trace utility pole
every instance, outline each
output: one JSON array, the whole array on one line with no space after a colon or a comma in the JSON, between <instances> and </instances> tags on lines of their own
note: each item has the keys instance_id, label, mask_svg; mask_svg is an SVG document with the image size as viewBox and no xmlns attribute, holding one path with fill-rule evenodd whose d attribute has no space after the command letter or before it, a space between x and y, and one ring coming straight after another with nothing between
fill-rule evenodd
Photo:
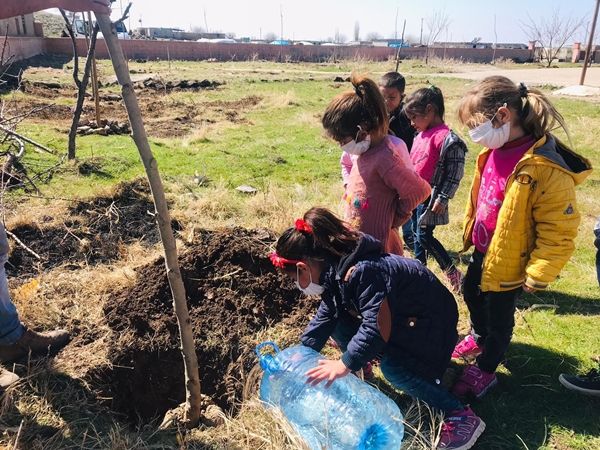
<instances>
[{"instance_id":1,"label":"utility pole","mask_svg":"<svg viewBox=\"0 0 600 450\"><path fill-rule=\"evenodd\" d=\"M420 35L420 45L422 45L423 41L423 26L424 18L421 18L421 22Z\"/></svg>"},{"instance_id":2,"label":"utility pole","mask_svg":"<svg viewBox=\"0 0 600 450\"><path fill-rule=\"evenodd\" d=\"M398 36L398 18L399 8L397 7L395 19L395 29L394 38L397 42Z\"/></svg>"},{"instance_id":3,"label":"utility pole","mask_svg":"<svg viewBox=\"0 0 600 450\"><path fill-rule=\"evenodd\" d=\"M207 21L206 10L207 9L203 8L203 12L205 25L205 29L206 33L210 33L209 32Z\"/></svg>"},{"instance_id":4,"label":"utility pole","mask_svg":"<svg viewBox=\"0 0 600 450\"><path fill-rule=\"evenodd\" d=\"M580 85L584 84L587 68L589 61L591 56L594 36L597 22L598 14L600 7L600 0L596 0L595 11L592 20L592 24L588 40L585 57L580 80Z\"/></svg>"},{"instance_id":5,"label":"utility pole","mask_svg":"<svg viewBox=\"0 0 600 450\"><path fill-rule=\"evenodd\" d=\"M280 38L282 42L281 42L283 45L283 17L282 6L280 3L280 21L281 31Z\"/></svg>"}]
</instances>

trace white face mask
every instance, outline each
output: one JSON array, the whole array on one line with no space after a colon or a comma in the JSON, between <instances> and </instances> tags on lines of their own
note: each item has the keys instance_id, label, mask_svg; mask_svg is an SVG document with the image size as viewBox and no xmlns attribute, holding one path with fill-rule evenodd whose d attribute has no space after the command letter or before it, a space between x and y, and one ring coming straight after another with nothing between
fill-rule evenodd
<instances>
[{"instance_id":1,"label":"white face mask","mask_svg":"<svg viewBox=\"0 0 600 450\"><path fill-rule=\"evenodd\" d=\"M309 272L310 281L308 286L306 288L302 288L299 283L299 267L297 267L297 278L295 282L298 289L306 295L310 296L315 295L321 295L324 291L324 287L318 284L312 282L312 275L310 271Z\"/></svg>"},{"instance_id":2,"label":"white face mask","mask_svg":"<svg viewBox=\"0 0 600 450\"><path fill-rule=\"evenodd\" d=\"M363 141L358 142L354 139L340 147L342 150L352 155L357 155L357 156L362 154L368 150L371 144L371 140L368 134Z\"/></svg>"},{"instance_id":3,"label":"white face mask","mask_svg":"<svg viewBox=\"0 0 600 450\"><path fill-rule=\"evenodd\" d=\"M476 127L468 131L473 142L477 143L485 147L492 149L497 149L503 146L509 140L510 130L510 121L498 128L494 128L492 123L495 115L491 119Z\"/></svg>"}]
</instances>

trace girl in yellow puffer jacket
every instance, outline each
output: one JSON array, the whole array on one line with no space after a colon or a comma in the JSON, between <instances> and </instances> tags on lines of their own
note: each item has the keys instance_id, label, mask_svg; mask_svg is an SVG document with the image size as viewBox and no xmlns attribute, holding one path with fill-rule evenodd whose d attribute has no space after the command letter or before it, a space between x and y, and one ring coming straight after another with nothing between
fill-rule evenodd
<instances>
[{"instance_id":1,"label":"girl in yellow puffer jacket","mask_svg":"<svg viewBox=\"0 0 600 450\"><path fill-rule=\"evenodd\" d=\"M464 96L459 107L459 120L468 127L471 140L486 147L479 155L469 201L467 205L464 232L464 251L475 246L464 281L464 298L469 310L473 332L455 347L453 358L477 357L476 364L467 366L452 391L461 398L470 395L480 398L497 383L496 368L503 359L512 337L516 299L523 290L530 292L546 288L556 277L573 252L580 217L574 189L592 171L589 162L569 149L550 133L556 123L566 130L562 116L539 90L529 89L522 83L518 86L506 77L492 76L483 80Z\"/></svg>"}]
</instances>

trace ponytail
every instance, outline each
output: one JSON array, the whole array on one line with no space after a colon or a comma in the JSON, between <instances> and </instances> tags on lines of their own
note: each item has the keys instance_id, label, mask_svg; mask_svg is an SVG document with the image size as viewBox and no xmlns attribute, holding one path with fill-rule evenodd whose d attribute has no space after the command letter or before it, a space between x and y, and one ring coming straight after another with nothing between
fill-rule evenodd
<instances>
[{"instance_id":1,"label":"ponytail","mask_svg":"<svg viewBox=\"0 0 600 450\"><path fill-rule=\"evenodd\" d=\"M524 98L523 107L521 115L521 126L527 133L532 135L537 139L552 131L558 124L565 132L569 137L569 133L563 117L545 95L539 89L528 89L526 96Z\"/></svg>"},{"instance_id":2,"label":"ponytail","mask_svg":"<svg viewBox=\"0 0 600 450\"><path fill-rule=\"evenodd\" d=\"M297 220L294 227L289 228L281 235L276 244L276 253L270 257L274 264L281 268L286 268L286 264L291 264L306 258L310 258L322 260L337 260L341 257L351 253L355 248L360 236L358 232L353 230L328 209L315 207L307 211L302 218Z\"/></svg>"},{"instance_id":3,"label":"ponytail","mask_svg":"<svg viewBox=\"0 0 600 450\"><path fill-rule=\"evenodd\" d=\"M503 104L517 112L519 123L526 133L531 134L536 140L549 133L558 125L569 135L563 116L559 113L546 96L539 89L529 89L522 83L518 86L508 78L501 76L492 76L486 78L479 83L464 96L460 103L458 113L460 122L471 129L486 120L490 119Z\"/></svg>"},{"instance_id":4,"label":"ponytail","mask_svg":"<svg viewBox=\"0 0 600 450\"><path fill-rule=\"evenodd\" d=\"M384 137L388 132L388 117L384 100L376 83L367 77L352 73L351 80L354 90L340 94L329 103L322 118L322 124L330 137L337 141L341 141L350 137L354 138L358 131L358 126L371 135L372 140L377 140Z\"/></svg>"}]
</instances>

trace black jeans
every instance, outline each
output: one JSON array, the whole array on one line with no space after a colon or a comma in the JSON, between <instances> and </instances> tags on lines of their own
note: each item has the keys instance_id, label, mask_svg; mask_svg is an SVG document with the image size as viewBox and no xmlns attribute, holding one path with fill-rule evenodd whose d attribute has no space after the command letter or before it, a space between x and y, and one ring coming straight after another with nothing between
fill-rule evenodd
<instances>
[{"instance_id":1,"label":"black jeans","mask_svg":"<svg viewBox=\"0 0 600 450\"><path fill-rule=\"evenodd\" d=\"M426 266L427 262L427 254L429 253L436 261L444 272L450 269L454 264L451 258L446 250L443 246L433 235L435 227L431 225L423 226L418 226L418 219L425 211L427 207L427 202L421 204L413 211L411 220L413 232L415 237L414 244L414 257Z\"/></svg>"},{"instance_id":2,"label":"black jeans","mask_svg":"<svg viewBox=\"0 0 600 450\"><path fill-rule=\"evenodd\" d=\"M464 280L464 300L469 310L472 332L479 345L483 345L483 352L477 359L478 366L481 370L492 373L504 358L513 334L515 309L516 301L522 289L520 288L508 291L494 292L482 292L480 288L482 273L482 266L484 255L476 249L471 258Z\"/></svg>"}]
</instances>

